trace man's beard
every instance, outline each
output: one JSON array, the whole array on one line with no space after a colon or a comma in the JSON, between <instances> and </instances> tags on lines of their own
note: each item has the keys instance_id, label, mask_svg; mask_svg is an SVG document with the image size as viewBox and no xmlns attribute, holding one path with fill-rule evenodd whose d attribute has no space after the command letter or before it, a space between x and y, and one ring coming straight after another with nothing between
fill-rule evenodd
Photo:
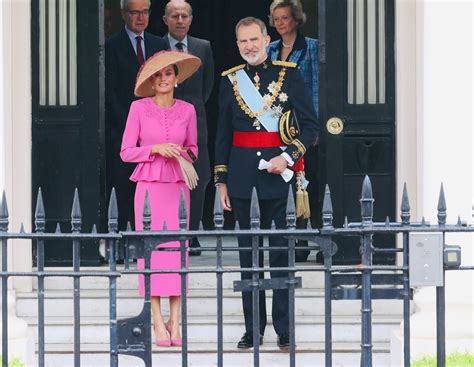
<instances>
[{"instance_id":1,"label":"man's beard","mask_svg":"<svg viewBox=\"0 0 474 367\"><path fill-rule=\"evenodd\" d=\"M265 49L261 49L255 56L249 56L241 54L241 56L248 64L252 65L256 65L261 60L263 61L265 57Z\"/></svg>"}]
</instances>

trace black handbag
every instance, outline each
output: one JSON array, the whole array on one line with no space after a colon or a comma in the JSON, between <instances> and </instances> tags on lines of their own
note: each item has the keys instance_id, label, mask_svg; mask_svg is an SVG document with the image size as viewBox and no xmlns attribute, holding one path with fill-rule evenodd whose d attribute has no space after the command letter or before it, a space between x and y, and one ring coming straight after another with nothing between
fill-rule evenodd
<instances>
[{"instance_id":1,"label":"black handbag","mask_svg":"<svg viewBox=\"0 0 474 367\"><path fill-rule=\"evenodd\" d=\"M293 141L293 140L297 139L300 133L300 129L296 113L294 109L290 109L282 114L279 120L279 130L280 138L285 145L290 145Z\"/></svg>"}]
</instances>

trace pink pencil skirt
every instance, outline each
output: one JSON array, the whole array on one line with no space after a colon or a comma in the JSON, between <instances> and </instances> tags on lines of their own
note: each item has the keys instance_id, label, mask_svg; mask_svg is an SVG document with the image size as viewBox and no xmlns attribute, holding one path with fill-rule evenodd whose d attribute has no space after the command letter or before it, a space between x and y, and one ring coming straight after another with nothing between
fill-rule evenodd
<instances>
[{"instance_id":1,"label":"pink pencil skirt","mask_svg":"<svg viewBox=\"0 0 474 367\"><path fill-rule=\"evenodd\" d=\"M183 188L188 216L188 223L189 225L190 199L189 190L184 182L169 183L153 182L145 182L141 181L137 182L134 201L135 219L135 227L137 231L143 230L142 216L144 203L145 194L148 189L151 212L151 230L162 230L164 221L168 230L175 230L179 229L179 220L178 216L180 192ZM151 277L151 283L150 288L151 296L181 296L181 275L169 273L167 274L153 274ZM180 251L153 251L151 256L150 269L175 270L180 270ZM178 240L161 244L157 248L179 248L180 244ZM139 274L139 294L143 297L145 293L144 276ZM136 267L140 270L144 269L144 259L138 259ZM186 252L186 267L188 263L188 256Z\"/></svg>"}]
</instances>

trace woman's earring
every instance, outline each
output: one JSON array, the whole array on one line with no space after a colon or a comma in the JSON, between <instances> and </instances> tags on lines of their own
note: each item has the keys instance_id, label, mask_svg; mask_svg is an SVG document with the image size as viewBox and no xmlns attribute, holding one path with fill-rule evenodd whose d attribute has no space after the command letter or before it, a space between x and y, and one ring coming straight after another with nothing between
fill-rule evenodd
<instances>
[{"instance_id":1,"label":"woman's earring","mask_svg":"<svg viewBox=\"0 0 474 367\"><path fill-rule=\"evenodd\" d=\"M175 88L179 87L178 86L177 82L175 85Z\"/></svg>"},{"instance_id":2,"label":"woman's earring","mask_svg":"<svg viewBox=\"0 0 474 367\"><path fill-rule=\"evenodd\" d=\"M151 86L152 90L154 91L155 90L154 86Z\"/></svg>"}]
</instances>

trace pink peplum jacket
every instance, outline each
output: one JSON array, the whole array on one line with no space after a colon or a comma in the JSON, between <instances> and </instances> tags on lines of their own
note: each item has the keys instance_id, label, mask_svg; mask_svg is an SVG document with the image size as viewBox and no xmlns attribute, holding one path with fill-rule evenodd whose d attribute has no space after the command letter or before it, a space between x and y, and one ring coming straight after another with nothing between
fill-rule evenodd
<instances>
[{"instance_id":1,"label":"pink peplum jacket","mask_svg":"<svg viewBox=\"0 0 474 367\"><path fill-rule=\"evenodd\" d=\"M182 151L182 157L191 162L198 156L197 139L197 130L196 113L193 105L184 101L176 99L174 105L168 108L162 108L156 105L151 98L143 98L132 103L130 109L122 141L120 156L124 162L139 163L129 179L135 182L142 181L151 182L155 181L172 183L184 180L180 165L176 159L164 157L158 154L151 154L153 144L174 143L190 149L190 153Z\"/></svg>"}]
</instances>

